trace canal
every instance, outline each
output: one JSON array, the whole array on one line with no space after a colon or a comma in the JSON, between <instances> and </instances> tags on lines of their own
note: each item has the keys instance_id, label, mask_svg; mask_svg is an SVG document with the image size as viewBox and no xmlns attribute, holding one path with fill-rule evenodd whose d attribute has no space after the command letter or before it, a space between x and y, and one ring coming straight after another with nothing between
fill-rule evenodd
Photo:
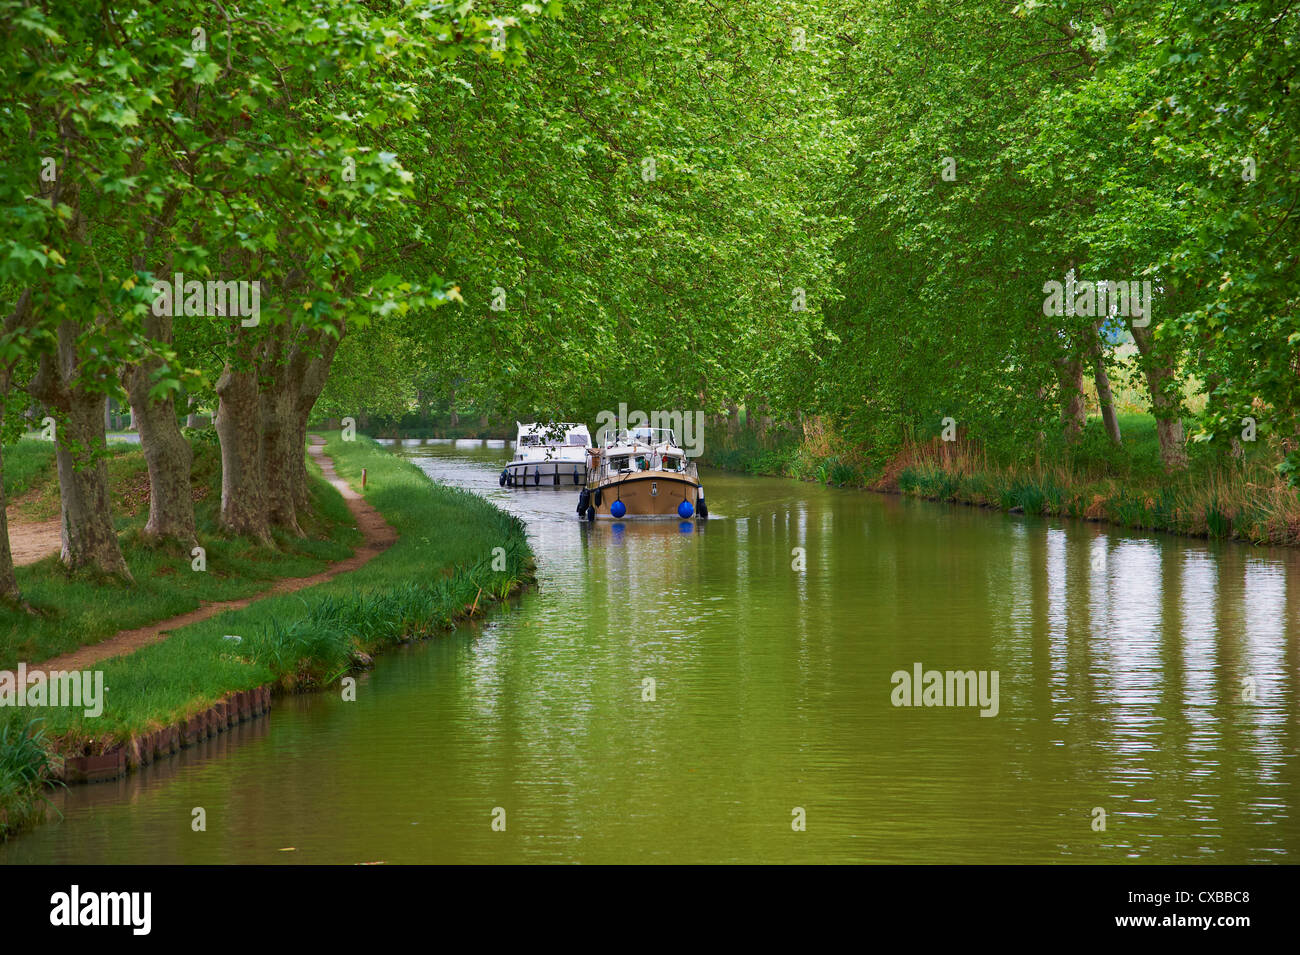
<instances>
[{"instance_id":1,"label":"canal","mask_svg":"<svg viewBox=\"0 0 1300 955\"><path fill-rule=\"evenodd\" d=\"M272 715L124 780L55 793L59 817L0 848L0 863L726 862L1295 862L1300 845L1300 558L1294 554L948 506L787 481L703 472L713 517L706 524L578 522L572 489L499 489L496 476L510 452L501 442L407 442L404 449L432 478L474 489L526 519L539 565L540 589L443 639L385 654L360 678L356 703L330 692L278 700ZM901 705L894 674L974 670L997 695L985 705ZM205 808L207 832L191 831L193 808ZM931 702L959 703L946 680Z\"/></svg>"}]
</instances>

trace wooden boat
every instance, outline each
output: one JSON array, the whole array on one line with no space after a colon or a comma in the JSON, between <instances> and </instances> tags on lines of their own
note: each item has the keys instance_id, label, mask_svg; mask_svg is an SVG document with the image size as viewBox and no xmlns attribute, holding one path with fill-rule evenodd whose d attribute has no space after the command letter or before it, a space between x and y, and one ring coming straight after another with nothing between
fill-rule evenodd
<instances>
[{"instance_id":1,"label":"wooden boat","mask_svg":"<svg viewBox=\"0 0 1300 955\"><path fill-rule=\"evenodd\" d=\"M664 519L690 520L694 517L707 519L708 511L695 463L689 460L670 429L636 428L629 431L606 432L604 444L589 451L585 485L579 493L578 514L588 520Z\"/></svg>"}]
</instances>

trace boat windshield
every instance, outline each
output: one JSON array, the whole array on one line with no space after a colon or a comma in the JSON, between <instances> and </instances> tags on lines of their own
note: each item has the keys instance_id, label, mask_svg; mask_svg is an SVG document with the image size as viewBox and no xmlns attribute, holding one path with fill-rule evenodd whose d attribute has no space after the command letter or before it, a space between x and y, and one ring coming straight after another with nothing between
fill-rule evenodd
<instances>
[{"instance_id":1,"label":"boat windshield","mask_svg":"<svg viewBox=\"0 0 1300 955\"><path fill-rule=\"evenodd\" d=\"M519 447L548 447L552 448L568 446L587 447L590 442L588 434L583 430L567 430L573 425L534 425L526 430L521 430L518 441Z\"/></svg>"},{"instance_id":2,"label":"boat windshield","mask_svg":"<svg viewBox=\"0 0 1300 955\"><path fill-rule=\"evenodd\" d=\"M629 444L634 442L645 445L657 445L665 443L676 446L675 436L672 429L643 427L639 427L625 431L620 431L616 433L606 433L607 444Z\"/></svg>"}]
</instances>

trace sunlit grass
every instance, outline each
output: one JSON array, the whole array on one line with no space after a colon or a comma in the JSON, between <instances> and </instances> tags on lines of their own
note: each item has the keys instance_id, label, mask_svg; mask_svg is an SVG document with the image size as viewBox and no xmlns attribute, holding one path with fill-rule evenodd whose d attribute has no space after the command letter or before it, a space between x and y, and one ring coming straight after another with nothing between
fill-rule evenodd
<instances>
[{"instance_id":1,"label":"sunlit grass","mask_svg":"<svg viewBox=\"0 0 1300 955\"><path fill-rule=\"evenodd\" d=\"M53 474L55 465L54 460L55 444L28 436L4 447L3 454L5 488L7 500L12 503L30 494L34 487L47 484Z\"/></svg>"}]
</instances>

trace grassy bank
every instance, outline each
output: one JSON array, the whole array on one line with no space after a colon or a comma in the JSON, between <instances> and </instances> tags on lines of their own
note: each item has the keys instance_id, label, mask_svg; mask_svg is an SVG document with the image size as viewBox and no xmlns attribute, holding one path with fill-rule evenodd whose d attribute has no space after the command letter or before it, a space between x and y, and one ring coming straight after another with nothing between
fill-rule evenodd
<instances>
[{"instance_id":1,"label":"grassy bank","mask_svg":"<svg viewBox=\"0 0 1300 955\"><path fill-rule=\"evenodd\" d=\"M32 496L35 488L49 484L54 471L54 443L30 437L25 437L3 448L5 488L8 500L12 506L16 502L26 503Z\"/></svg>"},{"instance_id":2,"label":"grassy bank","mask_svg":"<svg viewBox=\"0 0 1300 955\"><path fill-rule=\"evenodd\" d=\"M302 517L303 539L277 530L274 550L226 537L219 532L220 470L219 449L212 432L198 432L190 439L194 454L192 485L199 541L206 550L206 572L194 571L190 553L179 547L152 546L139 538L148 516L148 476L143 454L138 445L109 444L107 464L116 529L134 584L66 573L56 555L15 571L27 607L0 606L0 670L12 670L20 660L32 663L102 641L115 633L195 610L201 603L245 598L261 591L277 578L309 576L350 555L361 538L341 497L311 465L312 512ZM6 485L11 495L11 538L21 532L20 522L56 521L60 513L52 443L25 439L5 448Z\"/></svg>"},{"instance_id":3,"label":"grassy bank","mask_svg":"<svg viewBox=\"0 0 1300 955\"><path fill-rule=\"evenodd\" d=\"M1197 445L1188 446L1192 461L1184 473L1170 477L1162 469L1154 419L1144 414L1121 415L1124 443L1119 449L1110 444L1099 419L1090 420L1081 439L1073 445L1040 448L1032 458L999 457L974 442L910 442L889 460L875 460L827 433L801 440L790 437L765 444L749 434L711 445L705 462L712 466L754 474L784 476L844 487L855 487L1022 513L1098 520L1136 529L1165 531L1186 535L1288 546L1300 545L1300 498L1270 466L1264 450L1253 450L1243 460L1229 465Z\"/></svg>"},{"instance_id":4,"label":"grassy bank","mask_svg":"<svg viewBox=\"0 0 1300 955\"><path fill-rule=\"evenodd\" d=\"M268 684L285 693L334 684L351 669L367 666L373 653L386 646L441 633L532 579L532 562L522 523L475 494L431 483L418 468L364 438L344 443L334 432L325 447L340 475L358 487L362 468L368 469L367 499L400 534L396 544L358 570L295 594L271 597L176 631L169 639L102 666L107 691L102 715L93 719L66 708L42 710L44 739L36 746L25 742L17 762L37 760L37 784L57 773L57 754L106 752L130 737L168 726L204 710L228 694ZM14 710L0 720L16 740L23 731ZM0 780L0 794L18 785L11 769L7 781ZM4 751L0 748L0 773L5 773ZM14 809L22 805L17 800L3 804Z\"/></svg>"}]
</instances>

